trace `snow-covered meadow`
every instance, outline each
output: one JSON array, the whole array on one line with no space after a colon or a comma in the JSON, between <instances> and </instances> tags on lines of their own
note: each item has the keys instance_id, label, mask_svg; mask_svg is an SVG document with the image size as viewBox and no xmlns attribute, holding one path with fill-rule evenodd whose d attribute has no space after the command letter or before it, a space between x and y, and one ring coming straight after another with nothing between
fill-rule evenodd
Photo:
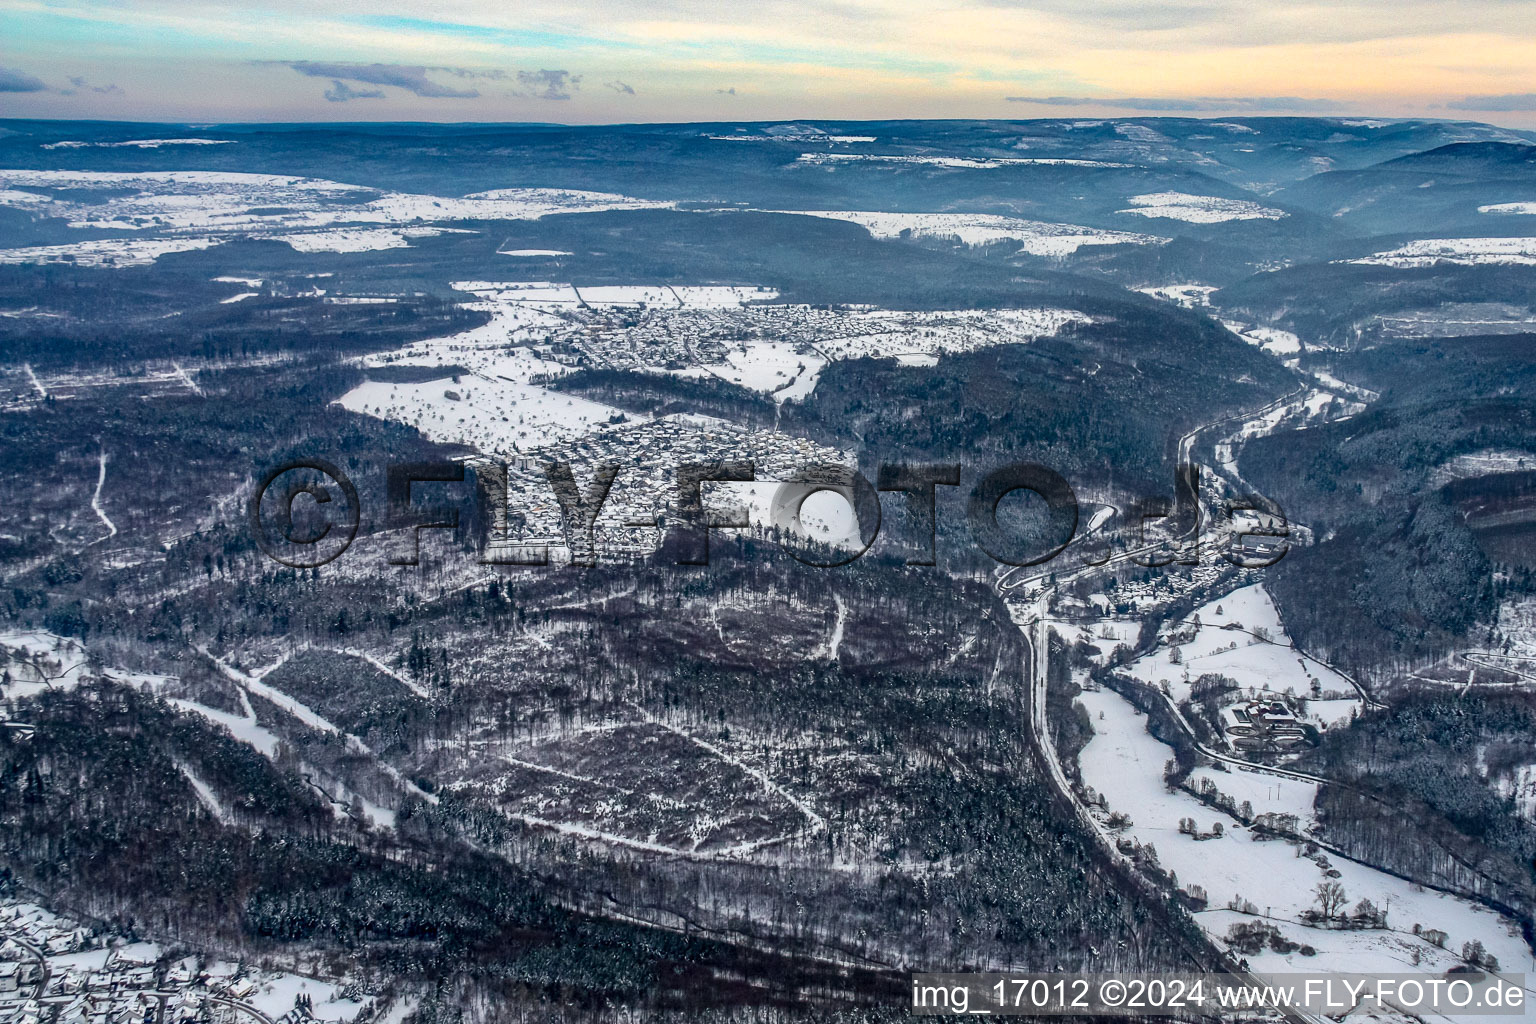
<instances>
[{"instance_id":1,"label":"snow-covered meadow","mask_svg":"<svg viewBox=\"0 0 1536 1024\"><path fill-rule=\"evenodd\" d=\"M1483 238L1454 238L1417 240L1394 249L1346 261L1351 263L1406 268L1432 266L1438 263L1461 265L1536 265L1536 237L1487 237Z\"/></svg>"},{"instance_id":2,"label":"snow-covered meadow","mask_svg":"<svg viewBox=\"0 0 1536 1024\"><path fill-rule=\"evenodd\" d=\"M1478 207L1478 212L1486 214L1509 215L1536 215L1536 201L1526 201L1484 205Z\"/></svg>"},{"instance_id":3,"label":"snow-covered meadow","mask_svg":"<svg viewBox=\"0 0 1536 1024\"><path fill-rule=\"evenodd\" d=\"M1158 245L1166 243L1169 239L1151 235L1032 220L1008 216L974 213L901 213L862 211L791 210L779 212L847 221L865 227L875 238L894 238L906 233L918 237L951 238L970 247L1008 241L1018 243L1021 252L1032 255L1058 258L1070 255L1083 246L1106 245Z\"/></svg>"},{"instance_id":4,"label":"snow-covered meadow","mask_svg":"<svg viewBox=\"0 0 1536 1024\"><path fill-rule=\"evenodd\" d=\"M302 176L210 171L91 171L0 169L0 203L64 219L70 228L130 232L130 237L50 246L0 250L0 263L61 262L67 258L90 265L123 266L147 262L164 253L203 247L236 238L273 238L304 252L354 252L403 247L411 240L454 229L422 225L469 220L535 220L553 214L672 208L673 202L589 191L552 188L506 188L450 197L390 191Z\"/></svg>"},{"instance_id":5,"label":"snow-covered meadow","mask_svg":"<svg viewBox=\"0 0 1536 1024\"><path fill-rule=\"evenodd\" d=\"M58 636L43 630L0 633L0 669L10 678L3 695L8 699L21 699L51 689L68 689L79 685L87 670L86 652L82 643L76 639Z\"/></svg>"},{"instance_id":6,"label":"snow-covered meadow","mask_svg":"<svg viewBox=\"0 0 1536 1024\"><path fill-rule=\"evenodd\" d=\"M1299 337L1293 333L1272 327L1249 325L1235 320L1221 319L1222 324L1246 341L1278 357L1292 356L1298 354L1302 347Z\"/></svg>"},{"instance_id":7,"label":"snow-covered meadow","mask_svg":"<svg viewBox=\"0 0 1536 1024\"><path fill-rule=\"evenodd\" d=\"M469 379L457 383L448 378L418 383L364 382L337 400L345 409L412 426L425 436L444 443L468 445L481 452L508 455L578 438L627 414L614 407L531 385L502 380Z\"/></svg>"},{"instance_id":8,"label":"snow-covered meadow","mask_svg":"<svg viewBox=\"0 0 1536 1024\"><path fill-rule=\"evenodd\" d=\"M1192 681L1208 673L1232 679L1244 694L1259 696L1293 696L1307 699L1304 719L1324 729L1348 720L1363 706L1357 691L1350 681L1330 667L1296 648L1284 628L1275 604L1260 583L1230 593L1197 609L1188 619L1170 626L1166 646L1126 666L1123 670L1143 682L1166 690L1176 702L1189 698ZM1169 651L1179 651L1179 662L1170 662Z\"/></svg>"},{"instance_id":9,"label":"snow-covered meadow","mask_svg":"<svg viewBox=\"0 0 1536 1024\"><path fill-rule=\"evenodd\" d=\"M1199 195L1170 191L1129 196L1131 207L1117 211L1118 213L1204 224L1227 222L1237 220L1278 220L1288 215L1283 211L1266 207L1252 201Z\"/></svg>"},{"instance_id":10,"label":"snow-covered meadow","mask_svg":"<svg viewBox=\"0 0 1536 1024\"><path fill-rule=\"evenodd\" d=\"M167 238L125 238L101 239L51 245L0 249L0 264L73 264L78 266L110 268L149 265L165 254L201 250L220 244L224 238L184 236Z\"/></svg>"},{"instance_id":11,"label":"snow-covered meadow","mask_svg":"<svg viewBox=\"0 0 1536 1024\"><path fill-rule=\"evenodd\" d=\"M1146 717L1120 695L1102 689L1079 696L1096 734L1079 755L1083 781L1104 799L1108 811L1128 815L1131 825L1112 829L1105 813L1097 817L1107 837L1155 847L1156 862L1183 887L1197 885L1209 896L1208 908L1194 915L1204 930L1220 943L1234 924L1261 921L1277 928L1291 942L1314 949L1316 955L1268 950L1246 959L1259 972L1309 971L1441 974L1461 962L1455 951L1475 939L1497 958L1504 973L1529 969L1529 953L1515 923L1482 906L1421 887L1331 853L1305 858L1299 845L1282 839L1266 839L1233 817L1180 790L1170 792L1163 781L1163 768L1173 751L1146 732ZM1309 800L1316 788L1308 782L1234 768L1230 773L1201 769L1190 778L1193 786L1209 778L1219 792L1250 804L1254 814L1295 814L1304 832L1314 824ZM1314 907L1317 885L1335 879L1347 894L1347 910L1363 898L1387 912L1387 928L1351 930L1310 927L1299 916ZM1204 839L1180 831L1179 821L1192 817L1201 833L1210 834L1213 823L1223 824L1222 836ZM1414 933L1414 926L1447 934L1442 946Z\"/></svg>"}]
</instances>

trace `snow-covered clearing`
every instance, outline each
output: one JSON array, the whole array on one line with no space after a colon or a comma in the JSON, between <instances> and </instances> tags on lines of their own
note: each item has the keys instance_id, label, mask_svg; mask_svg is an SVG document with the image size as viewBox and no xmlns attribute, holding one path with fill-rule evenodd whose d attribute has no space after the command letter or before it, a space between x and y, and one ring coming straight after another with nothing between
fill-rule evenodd
<instances>
[{"instance_id":1,"label":"snow-covered clearing","mask_svg":"<svg viewBox=\"0 0 1536 1024\"><path fill-rule=\"evenodd\" d=\"M44 204L52 202L52 198L38 193L16 190L0 189L0 204L7 205L31 205Z\"/></svg>"},{"instance_id":2,"label":"snow-covered clearing","mask_svg":"<svg viewBox=\"0 0 1536 1024\"><path fill-rule=\"evenodd\" d=\"M1260 583L1230 593L1199 608L1187 620L1172 626L1168 644L1128 665L1124 670L1143 682L1160 687L1165 683L1175 702L1188 698L1192 681L1209 672L1227 677L1246 693L1307 697L1316 692L1322 699L1308 701L1307 716L1322 728L1347 719L1361 703L1351 682L1336 671L1294 647L1283 627L1275 604ZM1180 653L1180 664L1169 662L1169 651L1176 646ZM1256 633L1269 636L1268 641L1259 638Z\"/></svg>"},{"instance_id":3,"label":"snow-covered clearing","mask_svg":"<svg viewBox=\"0 0 1536 1024\"><path fill-rule=\"evenodd\" d=\"M300 253L329 252L346 253L383 250L408 247L410 239L436 236L448 233L474 233L465 230L433 227L411 228L337 228L308 232L272 235L273 240L284 242Z\"/></svg>"},{"instance_id":4,"label":"snow-covered clearing","mask_svg":"<svg viewBox=\"0 0 1536 1024\"><path fill-rule=\"evenodd\" d=\"M483 299L502 302L528 304L532 306L551 306L580 305L580 298L573 286L567 283L529 281L515 282L473 281L456 281L451 284L455 289L472 293Z\"/></svg>"},{"instance_id":5,"label":"snow-covered clearing","mask_svg":"<svg viewBox=\"0 0 1536 1024\"><path fill-rule=\"evenodd\" d=\"M1216 286L1196 284L1176 284L1174 285L1148 286L1134 289L1142 293L1189 308L1209 307L1209 296L1217 290Z\"/></svg>"},{"instance_id":6,"label":"snow-covered clearing","mask_svg":"<svg viewBox=\"0 0 1536 1024\"><path fill-rule=\"evenodd\" d=\"M1003 241L1017 242L1025 254L1049 257L1066 257L1084 245L1158 245L1167 243L1168 239L1156 236L1073 225L1035 221L1001 215L954 213L897 213L866 211L787 210L774 212L847 221L865 227L875 238L894 238L906 233L919 237L952 238L966 245L977 246Z\"/></svg>"},{"instance_id":7,"label":"snow-covered clearing","mask_svg":"<svg viewBox=\"0 0 1536 1024\"><path fill-rule=\"evenodd\" d=\"M222 243L226 238L179 236L174 238L135 238L103 239L45 246L35 246L0 250L0 264L47 264L66 263L82 266L111 268L147 265L168 254L206 249Z\"/></svg>"},{"instance_id":8,"label":"snow-covered clearing","mask_svg":"<svg viewBox=\"0 0 1536 1024\"><path fill-rule=\"evenodd\" d=\"M827 360L817 355L803 351L804 347L783 341L753 342L728 351L724 363L704 365L699 368L710 374L752 390L768 393L778 401L800 400L810 395Z\"/></svg>"},{"instance_id":9,"label":"snow-covered clearing","mask_svg":"<svg viewBox=\"0 0 1536 1024\"><path fill-rule=\"evenodd\" d=\"M273 1020L279 1020L292 1011L298 996L306 995L313 1005L307 1014L316 1020L324 1022L353 1021L365 1007L361 1002L341 996L344 985L290 973L269 971L251 971L247 968L244 975L251 990L244 991L244 986L237 983L236 988L244 993L237 997ZM236 965L227 965L231 971Z\"/></svg>"},{"instance_id":10,"label":"snow-covered clearing","mask_svg":"<svg viewBox=\"0 0 1536 1024\"><path fill-rule=\"evenodd\" d=\"M5 687L4 696L10 700L32 696L47 689L68 689L79 685L87 666L85 649L78 641L42 630L26 630L0 633L0 667L10 674L12 682Z\"/></svg>"},{"instance_id":11,"label":"snow-covered clearing","mask_svg":"<svg viewBox=\"0 0 1536 1024\"><path fill-rule=\"evenodd\" d=\"M673 285L668 287L683 308L704 310L713 309L732 309L753 302L770 302L778 297L776 289L760 286L718 285Z\"/></svg>"},{"instance_id":12,"label":"snow-covered clearing","mask_svg":"<svg viewBox=\"0 0 1536 1024\"><path fill-rule=\"evenodd\" d=\"M1443 263L1458 265L1536 265L1536 237L1494 237L1490 238L1455 238L1418 240L1388 251L1345 261L1349 263L1407 268L1427 266Z\"/></svg>"},{"instance_id":13,"label":"snow-covered clearing","mask_svg":"<svg viewBox=\"0 0 1536 1024\"><path fill-rule=\"evenodd\" d=\"M816 492L806 497L799 511L799 529L808 539L837 548L856 550L863 546L858 524L852 505L838 492L828 490ZM752 482L709 482L704 485L703 496L707 508L723 510L730 509L743 511L751 528L766 531L774 526L774 505L783 483L771 480L760 480Z\"/></svg>"},{"instance_id":14,"label":"snow-covered clearing","mask_svg":"<svg viewBox=\"0 0 1536 1024\"><path fill-rule=\"evenodd\" d=\"M580 301L589 306L600 307L676 306L681 304L671 289L664 285L612 285L608 286L581 286L576 289Z\"/></svg>"},{"instance_id":15,"label":"snow-covered clearing","mask_svg":"<svg viewBox=\"0 0 1536 1024\"><path fill-rule=\"evenodd\" d=\"M417 383L364 382L337 400L347 410L411 425L432 440L469 445L485 453L512 454L583 437L600 427L630 418L647 419L611 406L527 384L474 379L458 384L446 379Z\"/></svg>"},{"instance_id":16,"label":"snow-covered clearing","mask_svg":"<svg viewBox=\"0 0 1536 1024\"><path fill-rule=\"evenodd\" d=\"M1455 456L1438 466L1431 475L1429 485L1434 488L1439 488L1452 481L1497 474L1525 471L1536 467L1536 451L1517 449L1494 449L1490 448Z\"/></svg>"},{"instance_id":17,"label":"snow-covered clearing","mask_svg":"<svg viewBox=\"0 0 1536 1024\"><path fill-rule=\"evenodd\" d=\"M1536 201L1527 201L1485 205L1478 207L1478 212L1486 214L1509 215L1536 215Z\"/></svg>"},{"instance_id":18,"label":"snow-covered clearing","mask_svg":"<svg viewBox=\"0 0 1536 1024\"><path fill-rule=\"evenodd\" d=\"M1143 194L1129 197L1131 208L1115 211L1121 214L1132 214L1146 217L1177 220L1193 223L1219 223L1237 220L1278 220L1289 215L1283 211L1265 207L1257 202L1169 191Z\"/></svg>"},{"instance_id":19,"label":"snow-covered clearing","mask_svg":"<svg viewBox=\"0 0 1536 1024\"><path fill-rule=\"evenodd\" d=\"M847 616L847 609L841 595L833 594L836 608L836 615L832 631L828 639L825 649L825 659L831 661L836 661L844 634L844 629Z\"/></svg>"},{"instance_id":20,"label":"snow-covered clearing","mask_svg":"<svg viewBox=\"0 0 1536 1024\"><path fill-rule=\"evenodd\" d=\"M1275 356L1284 356L1298 354L1301 350L1301 343L1298 336L1290 332L1270 327L1249 325L1239 321L1221 319L1222 324L1246 341Z\"/></svg>"},{"instance_id":21,"label":"snow-covered clearing","mask_svg":"<svg viewBox=\"0 0 1536 1024\"><path fill-rule=\"evenodd\" d=\"M275 757L279 742L278 736L259 724L254 713L246 702L245 708L248 713L243 716L208 707L199 703L179 698L170 698L169 703L183 711L198 715L229 732L234 738L249 745L270 759Z\"/></svg>"},{"instance_id":22,"label":"snow-covered clearing","mask_svg":"<svg viewBox=\"0 0 1536 1024\"><path fill-rule=\"evenodd\" d=\"M0 192L6 205L46 210L50 216L64 218L70 227L160 234L0 251L0 263L65 261L98 266L128 266L148 262L165 253L205 247L237 237L278 239L303 252L359 252L403 247L408 240L460 229L405 226L468 220L534 220L550 215L674 207L673 202L578 190L543 188L507 188L453 197L403 193L308 177L236 172L194 171L138 171L126 172L0 169ZM27 188L59 191L60 196L28 192Z\"/></svg>"}]
</instances>

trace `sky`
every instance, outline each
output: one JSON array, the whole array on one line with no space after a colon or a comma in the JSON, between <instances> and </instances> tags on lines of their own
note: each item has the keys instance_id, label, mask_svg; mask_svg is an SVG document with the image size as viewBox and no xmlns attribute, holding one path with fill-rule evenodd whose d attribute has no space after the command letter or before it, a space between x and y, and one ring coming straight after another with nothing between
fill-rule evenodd
<instances>
[{"instance_id":1,"label":"sky","mask_svg":"<svg viewBox=\"0 0 1536 1024\"><path fill-rule=\"evenodd\" d=\"M1198 115L1291 113L1456 118L1536 128L1536 0L1167 0L961 0L945 3L862 0L452 0L413 4L323 0L255 0L237 5L194 0L0 0L0 116L165 121L522 121L582 123L725 120Z\"/></svg>"}]
</instances>

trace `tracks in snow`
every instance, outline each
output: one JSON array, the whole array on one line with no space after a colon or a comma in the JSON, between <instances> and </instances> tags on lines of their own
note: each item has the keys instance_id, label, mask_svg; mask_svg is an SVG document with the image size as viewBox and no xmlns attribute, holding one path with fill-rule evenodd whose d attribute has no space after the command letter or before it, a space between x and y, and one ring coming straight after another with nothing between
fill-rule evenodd
<instances>
[{"instance_id":1,"label":"tracks in snow","mask_svg":"<svg viewBox=\"0 0 1536 1024\"><path fill-rule=\"evenodd\" d=\"M630 702L638 714L649 723L673 733L704 749L720 760L733 766L759 780L765 789L774 793L793 806L810 821L812 832L824 831L827 823L808 804L794 796L774 781L763 771L748 764L715 746L659 719L637 704Z\"/></svg>"},{"instance_id":2,"label":"tracks in snow","mask_svg":"<svg viewBox=\"0 0 1536 1024\"><path fill-rule=\"evenodd\" d=\"M101 504L101 497L106 477L108 457L104 449L100 453L99 471L97 483L91 501L92 509L109 531L108 536L100 540L106 540L117 535L118 530L114 523L106 514Z\"/></svg>"}]
</instances>

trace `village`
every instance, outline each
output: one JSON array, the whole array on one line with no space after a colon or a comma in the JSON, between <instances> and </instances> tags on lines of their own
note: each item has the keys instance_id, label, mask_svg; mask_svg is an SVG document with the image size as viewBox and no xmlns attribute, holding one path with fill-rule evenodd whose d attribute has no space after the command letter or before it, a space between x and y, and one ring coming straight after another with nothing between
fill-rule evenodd
<instances>
[{"instance_id":1,"label":"village","mask_svg":"<svg viewBox=\"0 0 1536 1024\"><path fill-rule=\"evenodd\" d=\"M13 896L0 897L0 1024L300 1024L309 1020L333 1024L358 1024L376 1017L377 997L358 984L340 984L187 952L170 952L161 946L81 924Z\"/></svg>"}]
</instances>

